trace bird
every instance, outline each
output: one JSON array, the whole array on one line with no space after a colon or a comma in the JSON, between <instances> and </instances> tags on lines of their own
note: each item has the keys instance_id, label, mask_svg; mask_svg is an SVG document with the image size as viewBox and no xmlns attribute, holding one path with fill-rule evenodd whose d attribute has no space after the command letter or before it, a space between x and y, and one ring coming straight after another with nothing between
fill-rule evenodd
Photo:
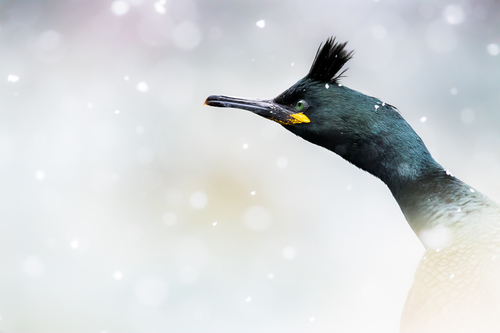
<instances>
[{"instance_id":1,"label":"bird","mask_svg":"<svg viewBox=\"0 0 500 333\"><path fill-rule=\"evenodd\" d=\"M204 100L207 106L243 109L281 124L285 129L310 142L333 152L357 167L375 176L386 184L399 206L407 222L424 246L425 250L417 268L403 308L399 327L401 333L487 333L500 332L500 206L488 197L459 179L435 161L421 139L395 106L347 87L341 83L346 64L353 56L354 52L346 50L347 42L341 43L332 36L320 45L307 75L273 99L246 99L213 94Z\"/></svg>"}]
</instances>

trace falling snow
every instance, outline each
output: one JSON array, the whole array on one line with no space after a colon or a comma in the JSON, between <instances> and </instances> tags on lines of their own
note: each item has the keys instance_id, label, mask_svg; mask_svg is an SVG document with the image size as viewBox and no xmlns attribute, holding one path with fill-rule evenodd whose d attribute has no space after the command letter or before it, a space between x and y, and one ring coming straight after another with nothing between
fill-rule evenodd
<instances>
[{"instance_id":1,"label":"falling snow","mask_svg":"<svg viewBox=\"0 0 500 333\"><path fill-rule=\"evenodd\" d=\"M45 172L41 170L39 170L35 172L35 178L40 181L43 181L41 180L45 179Z\"/></svg>"},{"instance_id":2,"label":"falling snow","mask_svg":"<svg viewBox=\"0 0 500 333\"><path fill-rule=\"evenodd\" d=\"M443 17L447 22L448 23L452 25L457 25L461 23L465 20L465 14L463 10L460 5L456 4L451 4L447 6L446 6L443 11Z\"/></svg>"},{"instance_id":3,"label":"falling snow","mask_svg":"<svg viewBox=\"0 0 500 333\"><path fill-rule=\"evenodd\" d=\"M251 297L249 296L248 296L245 301L248 302L250 302L251 301Z\"/></svg>"},{"instance_id":4,"label":"falling snow","mask_svg":"<svg viewBox=\"0 0 500 333\"><path fill-rule=\"evenodd\" d=\"M329 89L329 85L327 82L325 85L326 90L327 89Z\"/></svg>"},{"instance_id":5,"label":"falling snow","mask_svg":"<svg viewBox=\"0 0 500 333\"><path fill-rule=\"evenodd\" d=\"M250 192L253 197L256 193L256 191L252 191Z\"/></svg>"},{"instance_id":6,"label":"falling snow","mask_svg":"<svg viewBox=\"0 0 500 333\"><path fill-rule=\"evenodd\" d=\"M500 45L494 43L490 43L492 44L487 45L487 52L492 56L496 56L500 54Z\"/></svg>"},{"instance_id":7,"label":"falling snow","mask_svg":"<svg viewBox=\"0 0 500 333\"><path fill-rule=\"evenodd\" d=\"M73 249L78 249L80 245L79 241L77 239L73 239L70 244L70 247Z\"/></svg>"},{"instance_id":8,"label":"falling snow","mask_svg":"<svg viewBox=\"0 0 500 333\"><path fill-rule=\"evenodd\" d=\"M8 82L12 82L13 83L18 81L19 80L19 76L11 74L9 76L8 74L7 80Z\"/></svg>"},{"instance_id":9,"label":"falling snow","mask_svg":"<svg viewBox=\"0 0 500 333\"><path fill-rule=\"evenodd\" d=\"M263 28L264 28L266 24L265 20L260 20L256 22L256 26L262 29Z\"/></svg>"},{"instance_id":10,"label":"falling snow","mask_svg":"<svg viewBox=\"0 0 500 333\"><path fill-rule=\"evenodd\" d=\"M121 16L125 14L129 11L130 7L130 5L125 1L114 1L111 5L111 11L117 16Z\"/></svg>"},{"instance_id":11,"label":"falling snow","mask_svg":"<svg viewBox=\"0 0 500 333\"><path fill-rule=\"evenodd\" d=\"M242 145L243 150L244 149L248 149L249 148L249 144L245 143Z\"/></svg>"},{"instance_id":12,"label":"falling snow","mask_svg":"<svg viewBox=\"0 0 500 333\"><path fill-rule=\"evenodd\" d=\"M138 83L136 87L138 91L143 92L147 92L149 89L149 87L146 82L142 81Z\"/></svg>"},{"instance_id":13,"label":"falling snow","mask_svg":"<svg viewBox=\"0 0 500 333\"><path fill-rule=\"evenodd\" d=\"M123 276L122 272L117 270L117 272L116 270L113 274L113 278L116 280L120 280L124 277Z\"/></svg>"},{"instance_id":14,"label":"falling snow","mask_svg":"<svg viewBox=\"0 0 500 333\"><path fill-rule=\"evenodd\" d=\"M218 225L217 224L217 221L216 221L211 224L214 226Z\"/></svg>"},{"instance_id":15,"label":"falling snow","mask_svg":"<svg viewBox=\"0 0 500 333\"><path fill-rule=\"evenodd\" d=\"M420 118L420 122L425 123L427 121L427 117L424 116Z\"/></svg>"},{"instance_id":16,"label":"falling snow","mask_svg":"<svg viewBox=\"0 0 500 333\"><path fill-rule=\"evenodd\" d=\"M418 235L422 242L427 248L436 249L436 252L439 252L441 248L447 246L448 243L451 237L451 232L449 228L443 225L438 225L431 228L427 228L420 231Z\"/></svg>"},{"instance_id":17,"label":"falling snow","mask_svg":"<svg viewBox=\"0 0 500 333\"><path fill-rule=\"evenodd\" d=\"M154 7L155 11L161 14L165 14L166 12L166 5L167 1L165 0L158 0L158 1L154 3Z\"/></svg>"}]
</instances>

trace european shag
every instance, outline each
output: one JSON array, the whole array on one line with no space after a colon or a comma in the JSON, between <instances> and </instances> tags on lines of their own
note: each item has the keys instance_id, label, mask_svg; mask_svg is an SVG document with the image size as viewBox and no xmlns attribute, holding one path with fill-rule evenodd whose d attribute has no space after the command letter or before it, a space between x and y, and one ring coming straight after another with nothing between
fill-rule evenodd
<instances>
[{"instance_id":1,"label":"european shag","mask_svg":"<svg viewBox=\"0 0 500 333\"><path fill-rule=\"evenodd\" d=\"M247 110L279 123L285 128L308 141L336 153L349 162L379 178L386 184L397 201L407 221L426 249L418 267L402 313L400 331L406 333L481 333L500 332L500 206L478 191L455 177L434 160L421 139L404 119L395 107L376 98L365 95L340 84L343 67L353 54L346 50L346 43L337 43L333 37L320 46L308 74L273 100L251 100L215 95L207 97L205 104L211 106L237 108Z\"/></svg>"}]
</instances>

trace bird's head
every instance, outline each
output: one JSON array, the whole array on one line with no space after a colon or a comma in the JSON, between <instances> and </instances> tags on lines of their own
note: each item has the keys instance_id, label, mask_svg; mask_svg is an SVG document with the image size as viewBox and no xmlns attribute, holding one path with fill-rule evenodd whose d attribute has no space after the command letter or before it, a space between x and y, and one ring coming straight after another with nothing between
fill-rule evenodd
<instances>
[{"instance_id":1,"label":"bird's head","mask_svg":"<svg viewBox=\"0 0 500 333\"><path fill-rule=\"evenodd\" d=\"M364 95L341 85L339 80L345 70L341 70L354 53L346 50L346 43L336 43L334 38L329 38L318 50L309 72L306 76L272 100L253 100L217 95L208 96L204 104L211 106L237 108L247 110L279 123L289 130L311 142L321 145L338 153L342 153L342 148L337 146L350 137L369 132L365 126L371 126L373 116L365 114L369 110L364 110L366 102L370 111L374 111L375 107Z\"/></svg>"},{"instance_id":2,"label":"bird's head","mask_svg":"<svg viewBox=\"0 0 500 333\"><path fill-rule=\"evenodd\" d=\"M251 100L224 96L212 95L206 99L205 104L211 106L245 109L281 124L288 130L309 141L333 151L357 166L383 179L395 173L392 169L397 168L404 170L408 164L416 164L412 161L427 160L420 157L430 155L420 139L394 107L379 100L343 86L340 82L340 78L345 71L344 66L354 53L346 50L346 43L337 43L334 38L329 38L319 49L308 74L281 94L270 100Z\"/></svg>"}]
</instances>

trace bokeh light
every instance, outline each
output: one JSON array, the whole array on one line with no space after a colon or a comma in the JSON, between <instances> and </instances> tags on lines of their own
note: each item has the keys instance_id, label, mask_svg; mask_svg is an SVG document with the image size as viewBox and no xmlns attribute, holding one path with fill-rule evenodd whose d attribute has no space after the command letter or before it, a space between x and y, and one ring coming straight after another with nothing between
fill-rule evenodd
<instances>
[{"instance_id":1,"label":"bokeh light","mask_svg":"<svg viewBox=\"0 0 500 333\"><path fill-rule=\"evenodd\" d=\"M500 5L498 1L392 0L275 1L127 0L15 1L0 1L0 265L0 332L287 332L397 332L402 308L423 248L407 224L386 185L328 151L300 139L277 124L241 110L208 108L202 102L212 94L272 99L306 74L319 44L332 34L356 52L341 83L396 106L421 137L439 163L477 190L500 202ZM447 233L437 229L428 240L436 247Z\"/></svg>"}]
</instances>

